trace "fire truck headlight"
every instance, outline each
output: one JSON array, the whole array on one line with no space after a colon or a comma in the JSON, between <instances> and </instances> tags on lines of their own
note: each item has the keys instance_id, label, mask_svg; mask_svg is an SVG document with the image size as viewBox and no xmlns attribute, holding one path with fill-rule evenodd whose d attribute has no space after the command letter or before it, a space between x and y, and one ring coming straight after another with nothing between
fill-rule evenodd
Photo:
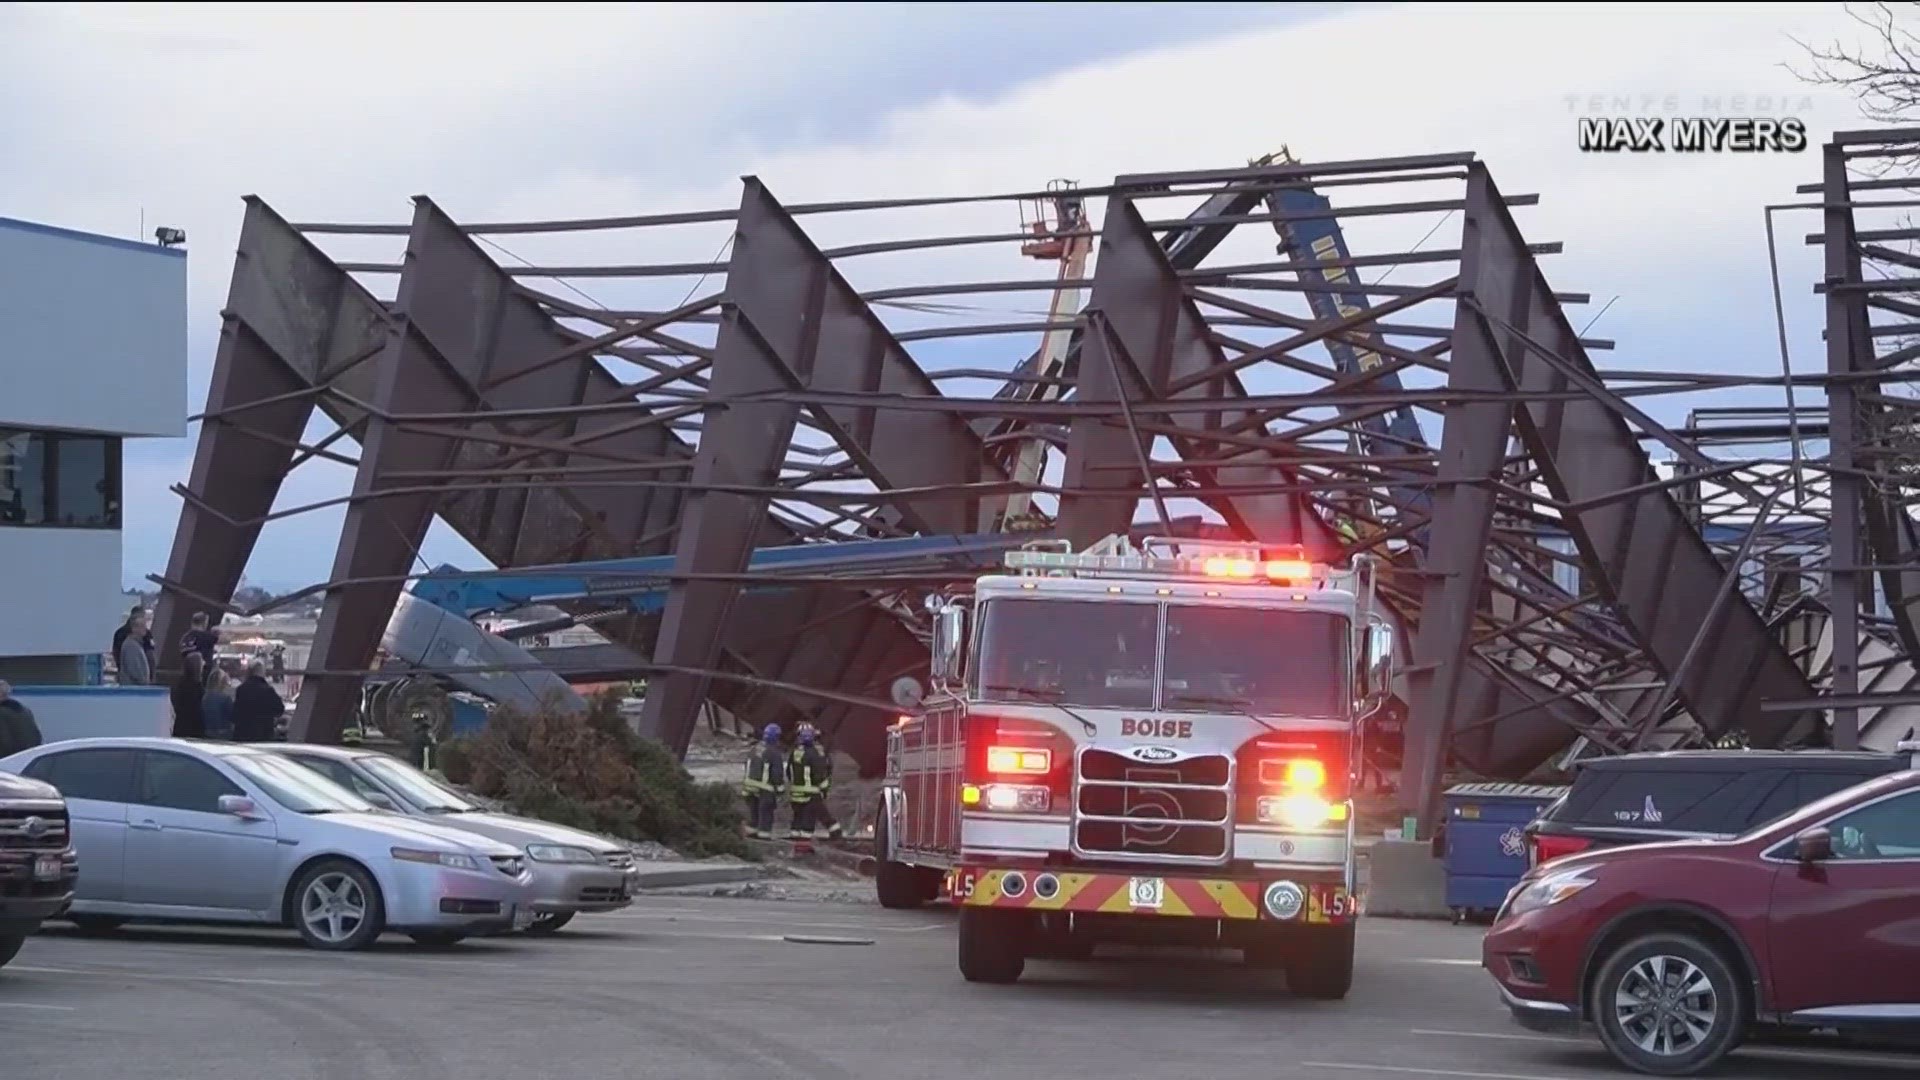
<instances>
[{"instance_id":1,"label":"fire truck headlight","mask_svg":"<svg viewBox=\"0 0 1920 1080\"><path fill-rule=\"evenodd\" d=\"M981 802L989 811L1038 813L1045 812L1050 808L1050 792L1047 787L1038 785L1023 785L993 784L981 788Z\"/></svg>"},{"instance_id":2,"label":"fire truck headlight","mask_svg":"<svg viewBox=\"0 0 1920 1080\"><path fill-rule=\"evenodd\" d=\"M1282 825L1292 828L1306 829L1319 828L1332 823L1345 821L1348 815L1346 803L1336 803L1311 795L1263 796L1256 807L1260 823Z\"/></svg>"}]
</instances>

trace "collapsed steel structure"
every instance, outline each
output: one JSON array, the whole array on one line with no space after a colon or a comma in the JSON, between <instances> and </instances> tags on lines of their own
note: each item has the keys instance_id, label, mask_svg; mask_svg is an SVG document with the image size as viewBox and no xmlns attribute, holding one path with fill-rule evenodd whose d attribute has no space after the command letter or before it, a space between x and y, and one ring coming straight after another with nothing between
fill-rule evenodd
<instances>
[{"instance_id":1,"label":"collapsed steel structure","mask_svg":"<svg viewBox=\"0 0 1920 1080\"><path fill-rule=\"evenodd\" d=\"M1851 551L1865 515L1883 563L1911 566L1912 520L1889 499L1862 499L1854 430L1876 338L1863 313L1887 291L1864 284L1845 164L1857 135L1826 149L1830 376L1773 378L1596 368L1566 311L1590 298L1550 289L1537 261L1560 246L1527 243L1510 212L1535 196L1505 196L1471 153L1145 174L1074 191L1076 212L1039 231L1098 241L1090 275L1068 279L983 273L1035 231L973 224L1017 201L1059 202L1055 191L787 205L749 176L737 208L590 220L461 224L424 196L407 225L294 224L249 198L214 373L157 618L161 634L181 634L191 609L227 610L263 524L332 504L346 510L332 574L299 702L296 738L336 739L435 515L501 568L671 553L675 571L658 618L573 603L649 681L643 729L683 751L706 700L755 725L812 718L869 767L897 708L886 687L926 663L921 595L952 583L935 575L775 575L784 592L744 592L751 552L768 546L1028 528L1082 544L1196 507L1237 534L1338 560L1369 550L1390 562L1381 587L1408 645L1402 803L1428 814L1444 767L1519 777L1573 745L1614 751L1739 736L1759 746L1823 739L1825 707L1838 705L1835 744L1857 740L1860 579L1872 567L1843 557L1822 568L1792 549L1813 589L1752 589L1753 567L1774 583L1771 521L1796 521ZM1816 431L1790 415L1791 467L1709 456L1698 424L1674 431L1640 404L1659 395L1797 382L1829 387L1833 451L1819 459L1801 447ZM1385 249L1234 259L1233 229L1329 212L1276 210L1261 197L1304 188L1331 195L1340 220ZM318 458L355 470L348 497L273 510L288 471ZM931 355L977 357L991 343L1071 333L1066 366L985 362L930 368ZM1076 315L981 323L969 303L1066 290L1090 294ZM582 265L533 265L501 244L541 236L611 255ZM1441 420L1437 444L1388 434L1368 420L1413 407ZM1830 675L1787 625L1813 609L1831 612ZM353 262L321 248L339 238L404 240L398 260ZM625 252L702 250L717 237L722 255L699 261L631 263ZM1018 476L1014 456L1037 443L1050 448L1053 479ZM1368 298L1321 319L1304 300L1317 293ZM1916 571L1887 569L1888 593L1920 600ZM630 288L635 306L603 305L581 286ZM1899 604L1897 653L1915 656L1913 619ZM1335 346L1369 358L1357 373L1328 362ZM1031 497L1038 513L1016 523L1005 508ZM924 236L899 221L939 218ZM1418 244L1398 239L1439 217ZM389 298L365 283L398 280ZM308 442L316 416L333 430Z\"/></svg>"}]
</instances>

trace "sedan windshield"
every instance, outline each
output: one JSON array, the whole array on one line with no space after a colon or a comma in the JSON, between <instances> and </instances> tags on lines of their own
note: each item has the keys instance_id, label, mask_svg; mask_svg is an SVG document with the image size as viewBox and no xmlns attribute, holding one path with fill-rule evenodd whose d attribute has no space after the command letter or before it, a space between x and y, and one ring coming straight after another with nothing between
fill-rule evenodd
<instances>
[{"instance_id":1,"label":"sedan windshield","mask_svg":"<svg viewBox=\"0 0 1920 1080\"><path fill-rule=\"evenodd\" d=\"M419 810L426 813L458 813L475 811L479 808L441 785L427 774L395 759L381 755L371 755L356 760L357 765L373 775L388 787L400 793L405 800Z\"/></svg>"},{"instance_id":2,"label":"sedan windshield","mask_svg":"<svg viewBox=\"0 0 1920 1080\"><path fill-rule=\"evenodd\" d=\"M1347 621L1334 614L1308 611L1174 605L1168 608L1161 708L1172 711L1243 711L1262 714L1335 719L1345 715L1347 672Z\"/></svg>"},{"instance_id":3,"label":"sedan windshield","mask_svg":"<svg viewBox=\"0 0 1920 1080\"><path fill-rule=\"evenodd\" d=\"M228 754L225 761L266 792L273 801L290 810L305 814L372 811L376 807L316 772L288 759L266 753Z\"/></svg>"}]
</instances>

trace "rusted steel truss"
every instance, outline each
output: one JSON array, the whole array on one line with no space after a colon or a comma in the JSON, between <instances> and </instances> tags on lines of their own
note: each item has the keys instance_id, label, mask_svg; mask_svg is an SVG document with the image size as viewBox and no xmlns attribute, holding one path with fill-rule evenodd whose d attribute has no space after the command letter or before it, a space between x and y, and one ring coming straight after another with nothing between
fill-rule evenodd
<instances>
[{"instance_id":1,"label":"rusted steel truss","mask_svg":"<svg viewBox=\"0 0 1920 1080\"><path fill-rule=\"evenodd\" d=\"M1425 814L1445 768L1519 777L1571 746L1611 751L1741 733L1758 744L1802 739L1818 724L1807 704L1815 685L1743 571L1773 543L1717 544L1688 494L1703 485L1768 519L1807 514L1805 491L1752 478L1654 419L1666 397L1767 382L1753 377L1597 369L1565 309L1589 298L1550 289L1538 263L1559 245L1526 242L1511 213L1536 197L1504 196L1471 153L1134 175L1077 192L1098 242L1087 277L1064 283L1022 261L1011 205L1047 191L791 205L750 177L737 208L580 221L458 223L424 197L408 225L294 225L250 200L209 401L161 604L162 633L179 634L190 607L227 606L263 523L311 508L271 509L287 469L319 456L355 467L344 522L298 726L305 737L328 738L364 669L435 514L500 567L671 553L675 566L663 613L595 622L622 652L596 653L595 670L651 674L644 730L682 748L706 700L752 725L814 718L874 768L892 687L925 663L918 597L946 580L796 580L784 591L746 590L749 553L765 546L991 530L995 501L1024 490L1053 532L1079 542L1177 517L1337 559L1370 550L1391 563L1383 588L1409 661L1397 704L1367 737L1401 762L1403 803ZM1342 256L1273 245L1274 229L1327 212L1380 242ZM1072 332L1064 397L1007 392L1044 333ZM1427 442L1359 433L1370 418L1408 407L1422 412ZM1011 443L1044 440L1052 462L1036 484L1008 479ZM1335 206L1309 215L1272 209L1266 194L1311 186ZM1031 316L1063 284L1091 297L1075 318ZM1337 318L1315 317L1315 291L1343 297ZM1679 463L1657 470L1645 445Z\"/></svg>"}]
</instances>

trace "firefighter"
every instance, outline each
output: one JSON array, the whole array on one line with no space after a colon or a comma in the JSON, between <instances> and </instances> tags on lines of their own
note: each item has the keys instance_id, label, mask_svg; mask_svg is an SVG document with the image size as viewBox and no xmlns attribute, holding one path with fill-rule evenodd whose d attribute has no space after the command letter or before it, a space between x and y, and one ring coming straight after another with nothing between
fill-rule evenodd
<instances>
[{"instance_id":1,"label":"firefighter","mask_svg":"<svg viewBox=\"0 0 1920 1080\"><path fill-rule=\"evenodd\" d=\"M788 836L789 840L810 840L813 836L830 774L830 762L817 743L815 730L811 724L802 722L796 730L796 747L792 750L788 789L792 810L792 818Z\"/></svg>"},{"instance_id":2,"label":"firefighter","mask_svg":"<svg viewBox=\"0 0 1920 1080\"><path fill-rule=\"evenodd\" d=\"M792 833L811 837L817 828L823 826L827 829L828 839L844 839L843 826L836 819L827 802L831 781L832 767L831 754L819 741L818 731L811 723L803 722L797 728L796 736L797 744L792 754L792 776L808 775L817 790L817 797L808 800L805 824L801 819L801 803L795 799Z\"/></svg>"},{"instance_id":3,"label":"firefighter","mask_svg":"<svg viewBox=\"0 0 1920 1080\"><path fill-rule=\"evenodd\" d=\"M785 782L786 760L780 749L781 729L777 724L769 724L763 730L761 742L750 751L746 764L746 773L741 792L746 805L748 836L758 839L771 839L778 792Z\"/></svg>"}]
</instances>

